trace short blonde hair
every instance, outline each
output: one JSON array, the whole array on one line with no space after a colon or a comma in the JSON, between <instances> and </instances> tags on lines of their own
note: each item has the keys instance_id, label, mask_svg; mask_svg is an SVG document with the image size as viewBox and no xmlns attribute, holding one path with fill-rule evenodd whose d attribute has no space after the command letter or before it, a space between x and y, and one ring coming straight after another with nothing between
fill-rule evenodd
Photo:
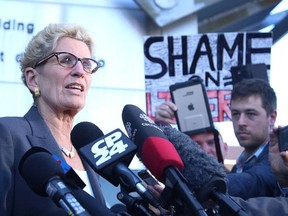
<instances>
[{"instance_id":1,"label":"short blonde hair","mask_svg":"<svg viewBox=\"0 0 288 216\"><path fill-rule=\"evenodd\" d=\"M37 63L43 58L49 54L53 52L59 40L64 37L68 37L82 41L87 45L92 55L93 53L93 43L92 39L88 34L86 30L81 26L73 24L69 24L50 24L42 30L36 34L28 44L20 60L20 66L22 74L21 78L26 87L27 85L24 72L27 67L31 67L34 68Z\"/></svg>"}]
</instances>

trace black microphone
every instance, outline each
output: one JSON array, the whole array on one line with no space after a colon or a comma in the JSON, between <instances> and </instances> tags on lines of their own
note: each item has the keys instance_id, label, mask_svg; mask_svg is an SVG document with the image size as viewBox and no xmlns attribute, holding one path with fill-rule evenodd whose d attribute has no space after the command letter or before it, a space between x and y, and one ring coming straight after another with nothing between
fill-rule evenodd
<instances>
[{"instance_id":1,"label":"black microphone","mask_svg":"<svg viewBox=\"0 0 288 216\"><path fill-rule=\"evenodd\" d=\"M113 207L112 205L110 209L112 212L119 213L122 215L129 215L127 212L127 207L123 204L117 203L113 205Z\"/></svg>"},{"instance_id":2,"label":"black microphone","mask_svg":"<svg viewBox=\"0 0 288 216\"><path fill-rule=\"evenodd\" d=\"M185 166L182 171L183 175L188 179L188 187L193 189L196 193L197 197L201 202L205 202L211 199L220 206L223 215L247 215L241 208L230 196L226 194L227 189L226 182L226 176L225 169L223 164L217 162L215 158L208 154L200 148L198 144L194 141L187 135L171 127L163 126L161 128L166 136L175 147L181 158Z\"/></svg>"},{"instance_id":3,"label":"black microphone","mask_svg":"<svg viewBox=\"0 0 288 216\"><path fill-rule=\"evenodd\" d=\"M185 166L182 171L185 177L189 180L189 184L195 192L203 192L203 186L209 182L216 176L219 181L217 181L217 189L226 194L226 175L224 166L216 161L216 159L211 156L201 149L200 146L187 135L177 130L170 127L164 126L160 126L160 127L169 140L174 146L181 158Z\"/></svg>"},{"instance_id":4,"label":"black microphone","mask_svg":"<svg viewBox=\"0 0 288 216\"><path fill-rule=\"evenodd\" d=\"M77 200L74 196L70 189L65 185L62 179L66 179L64 173L62 169L47 150L39 147L33 147L27 151L21 159L20 163L18 168L21 175L25 180L26 182L35 193L42 196L49 196L54 202L58 206L63 208L67 213L67 215L88 216L90 215ZM45 164L45 169L40 165Z\"/></svg>"},{"instance_id":5,"label":"black microphone","mask_svg":"<svg viewBox=\"0 0 288 216\"><path fill-rule=\"evenodd\" d=\"M97 126L92 123L86 122L79 122L73 129L71 133L71 140L78 152L90 165L94 170L96 172L115 186L119 185L128 193L136 191L141 197L155 207L159 207L160 205L153 196L146 188L138 176L136 175L127 167L133 158L137 149L137 147L119 128L105 135L103 133Z\"/></svg>"},{"instance_id":6,"label":"black microphone","mask_svg":"<svg viewBox=\"0 0 288 216\"><path fill-rule=\"evenodd\" d=\"M106 135L94 124L89 122L79 122L72 130L71 135L71 139L73 144L79 153L85 160L95 171L106 179L115 186L119 186L119 179L115 176L115 172L121 171L125 166L131 162L137 149L137 146L129 140L129 138L119 129L114 130ZM119 168L116 167L119 163Z\"/></svg>"},{"instance_id":7,"label":"black microphone","mask_svg":"<svg viewBox=\"0 0 288 216\"><path fill-rule=\"evenodd\" d=\"M19 167L19 171L31 189L37 194L43 196L47 196L45 189L45 184L51 177L58 176L62 180L64 180L65 185L60 184L62 186L67 187L74 196L79 203L92 215L105 216L116 216L116 214L109 210L106 206L101 204L93 197L84 191L77 185L72 181L65 176L61 166L53 157L47 150L40 147L33 147L25 153L20 162ZM45 169L41 168L41 164L45 164ZM81 216L90 215L88 214L80 214Z\"/></svg>"},{"instance_id":8,"label":"black microphone","mask_svg":"<svg viewBox=\"0 0 288 216\"><path fill-rule=\"evenodd\" d=\"M143 203L143 201L138 198L132 197L131 195L121 192L120 191L117 195L118 200L119 200L123 203L124 203L128 210L128 211L131 215L144 216L150 216L155 215L153 211L149 209L148 203ZM161 211L159 215L163 215ZM164 215L166 215L165 213Z\"/></svg>"},{"instance_id":9,"label":"black microphone","mask_svg":"<svg viewBox=\"0 0 288 216\"><path fill-rule=\"evenodd\" d=\"M203 207L197 200L192 191L188 188L186 179L181 175L180 171L184 166L182 161L172 143L167 138L161 129L138 107L133 105L126 105L123 109L122 114L122 118L124 125L131 140L138 145L138 152L137 156L139 157L154 176L160 181L165 181L165 188L162 194L164 193L169 202L173 199L175 195L188 205L189 208L197 215L207 215ZM164 192L168 190L168 194Z\"/></svg>"}]
</instances>

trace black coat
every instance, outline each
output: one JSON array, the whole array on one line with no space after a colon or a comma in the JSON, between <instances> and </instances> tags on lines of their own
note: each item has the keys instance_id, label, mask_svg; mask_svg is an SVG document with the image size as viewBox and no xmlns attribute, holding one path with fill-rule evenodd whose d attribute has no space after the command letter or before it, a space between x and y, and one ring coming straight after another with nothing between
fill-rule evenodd
<instances>
[{"instance_id":1,"label":"black coat","mask_svg":"<svg viewBox=\"0 0 288 216\"><path fill-rule=\"evenodd\" d=\"M32 107L24 117L6 117L0 118L0 216L23 216L27 215L32 216L45 216L58 215L56 216L66 215L66 212L61 208L56 206L54 202L49 197L42 197L34 193L29 187L21 176L18 170L19 161L20 161L24 153L33 146L38 146L47 149L48 151L64 160L63 156L55 140L46 124L40 115L36 107ZM106 205L99 185L99 177L88 165L84 163L96 200L103 205ZM38 164L44 168L45 170L45 164Z\"/></svg>"}]
</instances>

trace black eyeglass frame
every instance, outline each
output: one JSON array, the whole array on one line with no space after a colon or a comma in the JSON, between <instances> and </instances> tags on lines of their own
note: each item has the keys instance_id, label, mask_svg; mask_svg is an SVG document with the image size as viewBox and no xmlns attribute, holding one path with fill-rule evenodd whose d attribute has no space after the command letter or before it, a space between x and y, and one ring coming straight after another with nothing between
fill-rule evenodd
<instances>
[{"instance_id":1,"label":"black eyeglass frame","mask_svg":"<svg viewBox=\"0 0 288 216\"><path fill-rule=\"evenodd\" d=\"M35 64L34 69L42 64L43 64L51 58L55 56L57 60L57 63L61 66L67 68L72 68L76 65L78 61L80 61L83 67L84 71L90 74L92 74L96 72L101 66L101 64L97 61L91 58L79 58L73 54L68 52L53 52L42 59L37 63ZM67 54L72 56L76 58L74 59L77 59L76 64L70 67L64 66L60 63L58 54ZM87 71L87 67L86 69L83 64L83 60L87 60L95 62L97 66L93 69L91 71Z\"/></svg>"}]
</instances>

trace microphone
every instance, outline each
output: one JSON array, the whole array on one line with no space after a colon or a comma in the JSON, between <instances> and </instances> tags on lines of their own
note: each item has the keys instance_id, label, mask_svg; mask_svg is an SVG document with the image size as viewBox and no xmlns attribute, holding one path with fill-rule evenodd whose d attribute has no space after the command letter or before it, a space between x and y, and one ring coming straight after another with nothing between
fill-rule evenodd
<instances>
[{"instance_id":1,"label":"microphone","mask_svg":"<svg viewBox=\"0 0 288 216\"><path fill-rule=\"evenodd\" d=\"M25 180L26 182L35 193L41 196L49 196L54 202L58 206L63 208L67 213L67 215L88 216L90 215L82 206L76 199L68 187L64 184L65 183L61 180L66 178L62 169L54 159L52 158L50 153L46 150L42 148L38 147L33 147L27 151L21 159L20 163L18 168L21 175ZM45 169L42 169L41 164L45 164Z\"/></svg>"},{"instance_id":2,"label":"microphone","mask_svg":"<svg viewBox=\"0 0 288 216\"><path fill-rule=\"evenodd\" d=\"M123 204L118 203L114 204L113 206L111 206L110 210L116 213L120 213L122 216L122 214L125 215L129 215L127 212L127 207Z\"/></svg>"},{"instance_id":3,"label":"microphone","mask_svg":"<svg viewBox=\"0 0 288 216\"><path fill-rule=\"evenodd\" d=\"M137 107L133 105L126 105L123 109L122 113L122 117L123 123L130 138L133 142L137 144L138 148L137 155L140 159L151 172L159 181L164 182L165 176L164 169L168 166L174 166L181 170L184 166L184 165L174 146L170 143L165 135L162 131L142 110Z\"/></svg>"},{"instance_id":4,"label":"microphone","mask_svg":"<svg viewBox=\"0 0 288 216\"><path fill-rule=\"evenodd\" d=\"M142 183L139 177L136 175L127 167L133 158L137 150L137 147L119 128L105 135L103 133L97 126L92 123L86 122L80 122L72 129L71 138L73 144L78 152L97 173L106 179L115 186L121 185L121 189L124 189L126 193L129 193L135 191L145 200L155 207L159 207L160 205L153 196Z\"/></svg>"},{"instance_id":5,"label":"microphone","mask_svg":"<svg viewBox=\"0 0 288 216\"><path fill-rule=\"evenodd\" d=\"M125 105L122 112L122 119L127 132L131 140L138 145L138 150L137 155L156 178L161 182L165 181L165 188L163 192L170 200L174 196L174 192L191 208L196 215L207 215L201 205L194 196L193 191L189 190L186 180L179 170L183 169L184 165L174 146L167 138L161 129L138 107L133 105ZM165 194L165 189L168 193L169 194Z\"/></svg>"},{"instance_id":6,"label":"microphone","mask_svg":"<svg viewBox=\"0 0 288 216\"><path fill-rule=\"evenodd\" d=\"M128 211L131 215L135 215L150 216L155 215L153 211L149 209L148 203L143 203L139 198L135 198L128 194L121 192L120 191L117 195L118 200L119 200L123 203L124 203L128 210ZM159 216L163 215L167 215L160 212Z\"/></svg>"},{"instance_id":7,"label":"microphone","mask_svg":"<svg viewBox=\"0 0 288 216\"><path fill-rule=\"evenodd\" d=\"M79 122L72 130L71 135L71 139L73 144L79 153L85 160L95 171L106 179L115 186L119 186L119 179L115 178L115 172L121 171L121 170L126 164L130 164L131 160L132 160L137 149L137 146L129 140L129 139L119 128L105 135L103 133L97 126L92 123L88 122Z\"/></svg>"},{"instance_id":8,"label":"microphone","mask_svg":"<svg viewBox=\"0 0 288 216\"><path fill-rule=\"evenodd\" d=\"M203 190L203 186L210 182L216 175L218 182L217 189L224 193L226 192L226 183L225 179L226 175L225 170L223 164L218 163L212 156L208 154L200 148L198 144L194 141L187 135L177 130L170 127L164 126L160 126L164 133L168 139L174 146L181 158L185 166L182 171L183 175L188 179L192 189L196 192Z\"/></svg>"},{"instance_id":9,"label":"microphone","mask_svg":"<svg viewBox=\"0 0 288 216\"><path fill-rule=\"evenodd\" d=\"M104 134L100 128L91 122L85 121L84 121L75 125L71 132L70 137L71 135L71 140L73 144L76 144L75 148L77 148L79 149L96 140L104 136Z\"/></svg>"},{"instance_id":10,"label":"microphone","mask_svg":"<svg viewBox=\"0 0 288 216\"><path fill-rule=\"evenodd\" d=\"M230 198L226 193L227 189L226 182L226 176L225 169L223 164L217 162L212 156L208 154L200 148L198 144L194 141L187 135L177 130L166 126L161 127L161 128L166 136L175 147L185 165L181 173L188 179L188 187L194 190L200 202L204 202L210 199L212 200L220 206L220 210L223 211L223 215L247 215L235 201Z\"/></svg>"},{"instance_id":11,"label":"microphone","mask_svg":"<svg viewBox=\"0 0 288 216\"><path fill-rule=\"evenodd\" d=\"M47 196L46 188L45 186L50 179L59 176L60 180L67 180L61 167L58 162L54 160L52 155L47 150L40 147L33 147L25 153L21 160L18 168L21 175L25 180L31 189L37 194L41 196ZM95 198L90 195L74 184L73 185L71 181L65 182L65 185L62 181L61 185L61 189L67 187L72 191L68 191L76 197L76 200L73 199L75 203L72 202L72 204L77 204L77 200L78 200L83 207L90 213L93 215L106 216L114 216L116 215L105 206L99 204ZM88 213L83 213L78 215L84 216L89 215ZM45 164L45 170L41 168L41 164ZM59 206L58 201L51 199ZM65 201L60 203L65 206L66 211Z\"/></svg>"}]
</instances>

